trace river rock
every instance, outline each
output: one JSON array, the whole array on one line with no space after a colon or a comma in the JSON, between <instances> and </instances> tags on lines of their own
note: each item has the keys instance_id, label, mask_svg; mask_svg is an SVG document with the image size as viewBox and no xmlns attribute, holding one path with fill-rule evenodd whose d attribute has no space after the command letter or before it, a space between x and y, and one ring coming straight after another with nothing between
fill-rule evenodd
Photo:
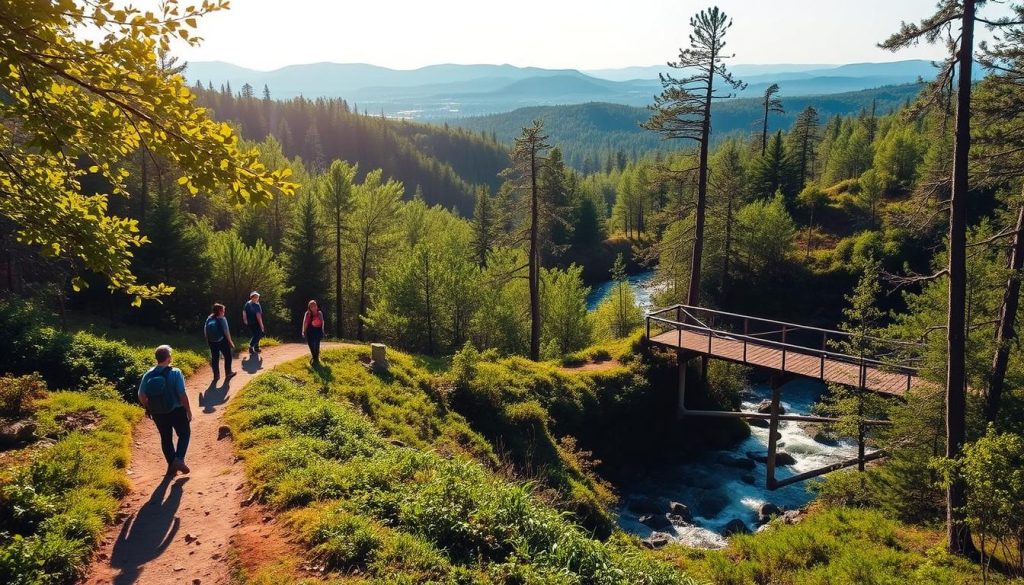
<instances>
[{"instance_id":1,"label":"river rock","mask_svg":"<svg viewBox=\"0 0 1024 585\"><path fill-rule=\"evenodd\" d=\"M786 510L782 515L782 521L786 524L796 524L803 520L804 515L802 510Z\"/></svg>"},{"instance_id":2,"label":"river rock","mask_svg":"<svg viewBox=\"0 0 1024 585\"><path fill-rule=\"evenodd\" d=\"M838 438L831 433L820 423L800 423L799 426L803 432L809 436L815 441L822 444L830 446L837 446L839 442Z\"/></svg>"},{"instance_id":3,"label":"river rock","mask_svg":"<svg viewBox=\"0 0 1024 585\"><path fill-rule=\"evenodd\" d=\"M635 496L629 499L628 509L633 512L638 514L647 515L661 514L668 510L669 506L667 500L663 498L644 496Z\"/></svg>"},{"instance_id":4,"label":"river rock","mask_svg":"<svg viewBox=\"0 0 1024 585\"><path fill-rule=\"evenodd\" d=\"M667 545L671 540L671 536L662 532L653 532L649 537L641 540L642 544L648 548L653 549L661 548Z\"/></svg>"},{"instance_id":5,"label":"river rock","mask_svg":"<svg viewBox=\"0 0 1024 585\"><path fill-rule=\"evenodd\" d=\"M716 463L727 467L731 467L741 469L750 470L754 469L756 465L754 461L749 458L736 456L729 453L721 453L716 458Z\"/></svg>"},{"instance_id":6,"label":"river rock","mask_svg":"<svg viewBox=\"0 0 1024 585\"><path fill-rule=\"evenodd\" d=\"M683 515L669 513L665 516L669 520L673 527L685 526L691 523L692 519L682 516Z\"/></svg>"},{"instance_id":7,"label":"river rock","mask_svg":"<svg viewBox=\"0 0 1024 585\"><path fill-rule=\"evenodd\" d=\"M765 428L769 428L770 424L769 420L757 418L753 418L748 420L749 425L753 427Z\"/></svg>"},{"instance_id":8,"label":"river rock","mask_svg":"<svg viewBox=\"0 0 1024 585\"><path fill-rule=\"evenodd\" d=\"M751 485L755 484L756 480L755 476L752 474L743 474L745 475L741 476L741 481L742 481L747 484Z\"/></svg>"},{"instance_id":9,"label":"river rock","mask_svg":"<svg viewBox=\"0 0 1024 585\"><path fill-rule=\"evenodd\" d=\"M35 436L37 426L35 422L31 420L19 420L11 422L4 422L0 421L0 446L14 445L19 443L31 441Z\"/></svg>"},{"instance_id":10,"label":"river rock","mask_svg":"<svg viewBox=\"0 0 1024 585\"><path fill-rule=\"evenodd\" d=\"M777 451L776 456L776 465L781 466L788 466L795 465L797 461L794 456L785 451Z\"/></svg>"},{"instance_id":11,"label":"river rock","mask_svg":"<svg viewBox=\"0 0 1024 585\"><path fill-rule=\"evenodd\" d=\"M767 414L771 413L771 400L767 399L764 399L757 405L756 410L758 413ZM785 414L785 409L780 402L779 409L779 414Z\"/></svg>"},{"instance_id":12,"label":"river rock","mask_svg":"<svg viewBox=\"0 0 1024 585\"><path fill-rule=\"evenodd\" d=\"M758 514L758 519L759 523L764 524L768 522L773 518L782 514L781 508L769 502L766 502L759 507Z\"/></svg>"},{"instance_id":13,"label":"river rock","mask_svg":"<svg viewBox=\"0 0 1024 585\"><path fill-rule=\"evenodd\" d=\"M734 518L728 522L722 530L722 535L727 537L736 534L749 534L750 530L743 521L737 518Z\"/></svg>"},{"instance_id":14,"label":"river rock","mask_svg":"<svg viewBox=\"0 0 1024 585\"><path fill-rule=\"evenodd\" d=\"M672 501L669 506L670 512L673 515L681 517L683 522L689 523L692 522L692 515L687 505L678 502Z\"/></svg>"},{"instance_id":15,"label":"river rock","mask_svg":"<svg viewBox=\"0 0 1024 585\"><path fill-rule=\"evenodd\" d=\"M723 493L716 489L710 489L708 490L700 490L695 497L694 508L695 513L700 516L706 518L712 518L718 515L724 509L729 505L729 498Z\"/></svg>"},{"instance_id":16,"label":"river rock","mask_svg":"<svg viewBox=\"0 0 1024 585\"><path fill-rule=\"evenodd\" d=\"M667 514L646 514L639 517L639 521L643 524L655 530L670 528L672 523Z\"/></svg>"}]
</instances>

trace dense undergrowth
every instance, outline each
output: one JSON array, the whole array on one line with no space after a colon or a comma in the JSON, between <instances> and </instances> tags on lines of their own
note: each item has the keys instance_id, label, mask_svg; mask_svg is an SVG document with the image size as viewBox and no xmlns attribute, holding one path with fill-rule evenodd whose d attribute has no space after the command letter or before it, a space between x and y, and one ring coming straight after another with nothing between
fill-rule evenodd
<instances>
[{"instance_id":1,"label":"dense undergrowth","mask_svg":"<svg viewBox=\"0 0 1024 585\"><path fill-rule=\"evenodd\" d=\"M97 385L111 385L124 397L133 402L140 376L153 364L153 349L163 341L145 345L130 345L120 340L112 339L82 331L64 332L54 327L51 316L27 302L0 299L0 372L15 375L39 373L51 389L84 390ZM188 376L208 359L192 350L175 349L174 364ZM160 339L150 331L150 339Z\"/></svg>"},{"instance_id":2,"label":"dense undergrowth","mask_svg":"<svg viewBox=\"0 0 1024 585\"><path fill-rule=\"evenodd\" d=\"M0 583L15 585L70 583L79 577L106 525L113 521L118 501L127 492L128 480L125 470L129 459L132 426L142 415L142 410L119 399L114 390L95 387L89 392L45 392L41 380L4 377L0 379L0 393L10 405L15 385L36 387L37 401L19 407L19 414L28 416L37 426L35 434L37 440L16 450L0 452Z\"/></svg>"},{"instance_id":3,"label":"dense undergrowth","mask_svg":"<svg viewBox=\"0 0 1024 585\"><path fill-rule=\"evenodd\" d=\"M621 535L602 541L594 536L612 532L606 508L611 493L588 472L579 452L553 439L548 413L593 399L581 377L558 373L556 366L531 364L518 360L464 365L456 377L434 377L410 356L391 353L389 374L370 374L359 362L366 349L347 349L326 354L322 371L295 362L253 382L228 409L228 419L244 457L256 494L281 511L326 571L336 574L358 574L380 582L497 583L687 583L690 579L668 565L650 560L634 540ZM514 395L528 378L537 385L530 399L510 400L490 393L499 387ZM477 416L460 414L460 410L476 409Z\"/></svg>"}]
</instances>

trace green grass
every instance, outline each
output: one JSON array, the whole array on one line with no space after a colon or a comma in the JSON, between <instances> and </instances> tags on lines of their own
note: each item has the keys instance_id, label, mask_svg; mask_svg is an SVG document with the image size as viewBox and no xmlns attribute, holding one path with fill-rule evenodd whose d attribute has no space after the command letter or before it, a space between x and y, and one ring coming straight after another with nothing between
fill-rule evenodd
<instances>
[{"instance_id":1,"label":"green grass","mask_svg":"<svg viewBox=\"0 0 1024 585\"><path fill-rule=\"evenodd\" d=\"M106 525L113 520L118 501L127 492L128 482L125 470L129 458L132 425L142 416L142 410L115 397L104 397L82 392L52 392L36 403L33 417L38 425L37 435L56 442L30 445L22 450L0 453L0 582L15 585L70 583L79 577ZM94 428L70 429L57 419L61 414L88 412L98 418Z\"/></svg>"},{"instance_id":2,"label":"green grass","mask_svg":"<svg viewBox=\"0 0 1024 585\"><path fill-rule=\"evenodd\" d=\"M721 551L698 551L673 544L659 552L658 556L711 583L726 585L758 583L813 585L844 584L901 584L908 583L957 585L982 582L980 568L969 561L949 555L943 551L944 534L941 530L910 526L899 523L874 510L843 508L820 508L811 512L805 520L795 525L776 524L763 533L733 537L728 547ZM989 582L1007 583L1002 577Z\"/></svg>"},{"instance_id":3,"label":"green grass","mask_svg":"<svg viewBox=\"0 0 1024 585\"><path fill-rule=\"evenodd\" d=\"M667 564L651 561L632 538L618 537L602 543L576 522L578 516L552 505L552 501L570 499L569 492L527 481L508 469L502 455L519 446L498 447L448 402L457 390L447 378L431 374L411 357L389 351L390 374L371 375L359 362L366 349L349 349L325 353L323 370L315 371L297 361L251 382L226 412L255 493L280 512L304 544L333 577L357 574L378 583L689 583L689 579ZM504 424L519 424L525 438L534 433L534 447L550 440L546 411L539 401L512 401ZM479 363L476 379L484 379L504 368L513 379L532 367L504 359L501 365ZM554 377L555 365L533 365ZM578 489L587 492L582 473ZM573 383L563 376L559 384ZM564 465L568 477L576 474Z\"/></svg>"}]
</instances>

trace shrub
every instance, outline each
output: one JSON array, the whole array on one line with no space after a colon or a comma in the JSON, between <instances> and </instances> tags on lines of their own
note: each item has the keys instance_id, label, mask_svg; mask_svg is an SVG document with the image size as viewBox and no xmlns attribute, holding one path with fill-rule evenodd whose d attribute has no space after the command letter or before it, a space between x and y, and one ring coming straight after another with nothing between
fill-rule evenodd
<instances>
[{"instance_id":1,"label":"shrub","mask_svg":"<svg viewBox=\"0 0 1024 585\"><path fill-rule=\"evenodd\" d=\"M35 402L45 395L45 385L42 379L37 375L19 376L0 376L0 418L19 418L27 415L34 411Z\"/></svg>"}]
</instances>

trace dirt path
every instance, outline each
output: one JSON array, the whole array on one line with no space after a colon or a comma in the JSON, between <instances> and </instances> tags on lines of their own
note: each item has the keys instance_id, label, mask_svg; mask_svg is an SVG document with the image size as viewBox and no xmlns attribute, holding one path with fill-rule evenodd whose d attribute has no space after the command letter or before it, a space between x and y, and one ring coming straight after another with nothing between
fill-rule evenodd
<instances>
[{"instance_id":1,"label":"dirt path","mask_svg":"<svg viewBox=\"0 0 1024 585\"><path fill-rule=\"evenodd\" d=\"M252 541L253 535L283 545L283 538L271 538L275 528L243 506L245 477L242 465L236 458L230 438L221 430L226 402L251 379L285 362L309 356L307 346L300 344L287 344L264 349L258 360L244 355L233 363L239 375L214 387L209 365L187 379L186 389L192 404L194 419L191 426L191 440L186 460L191 468L190 475L165 478L166 463L160 451L158 434L153 423L145 419L136 427L129 471L132 483L131 493L122 501L117 523L109 528L83 583L88 585L141 583L162 584L226 584L230 582L229 549L239 536L244 544ZM324 344L324 350L341 346L337 344Z\"/></svg>"}]
</instances>

